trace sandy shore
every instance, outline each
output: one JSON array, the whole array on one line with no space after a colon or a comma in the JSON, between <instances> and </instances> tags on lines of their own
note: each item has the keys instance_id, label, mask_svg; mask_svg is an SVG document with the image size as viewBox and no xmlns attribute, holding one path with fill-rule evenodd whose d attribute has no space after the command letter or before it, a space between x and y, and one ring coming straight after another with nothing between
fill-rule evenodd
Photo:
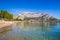
<instances>
[{"instance_id":1,"label":"sandy shore","mask_svg":"<svg viewBox=\"0 0 60 40\"><path fill-rule=\"evenodd\" d=\"M0 22L0 28L2 28L10 25L14 23L13 21L3 21L5 22Z\"/></svg>"}]
</instances>

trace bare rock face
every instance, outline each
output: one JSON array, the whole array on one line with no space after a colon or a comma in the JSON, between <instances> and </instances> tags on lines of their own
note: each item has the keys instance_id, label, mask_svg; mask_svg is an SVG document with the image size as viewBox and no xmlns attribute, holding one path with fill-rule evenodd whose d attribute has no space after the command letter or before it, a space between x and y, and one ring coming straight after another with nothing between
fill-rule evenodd
<instances>
[{"instance_id":1,"label":"bare rock face","mask_svg":"<svg viewBox=\"0 0 60 40\"><path fill-rule=\"evenodd\" d=\"M48 14L41 13L29 12L25 12L21 14L20 14L17 16L18 18L23 20L25 18L36 18L40 19L43 18L47 19L54 18L54 17Z\"/></svg>"}]
</instances>

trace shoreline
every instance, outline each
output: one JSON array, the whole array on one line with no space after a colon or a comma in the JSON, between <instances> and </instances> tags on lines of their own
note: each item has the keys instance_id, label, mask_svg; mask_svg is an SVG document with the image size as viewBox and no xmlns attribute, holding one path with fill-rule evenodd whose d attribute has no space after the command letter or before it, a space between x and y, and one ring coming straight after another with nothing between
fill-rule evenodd
<instances>
[{"instance_id":1,"label":"shoreline","mask_svg":"<svg viewBox=\"0 0 60 40\"><path fill-rule=\"evenodd\" d=\"M0 21L0 28L2 28L10 25L18 22L25 22L27 21ZM29 23L34 23L36 22L27 22ZM38 22L36 23L41 23L42 22Z\"/></svg>"},{"instance_id":2,"label":"shoreline","mask_svg":"<svg viewBox=\"0 0 60 40\"><path fill-rule=\"evenodd\" d=\"M14 23L13 21L2 21L4 22L0 22L0 28L3 28L8 26Z\"/></svg>"}]
</instances>

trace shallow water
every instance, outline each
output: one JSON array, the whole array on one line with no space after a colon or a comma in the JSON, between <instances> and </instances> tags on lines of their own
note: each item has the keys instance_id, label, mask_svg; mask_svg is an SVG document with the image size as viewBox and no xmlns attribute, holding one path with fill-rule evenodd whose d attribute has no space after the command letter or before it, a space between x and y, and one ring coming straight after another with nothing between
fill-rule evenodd
<instances>
[{"instance_id":1,"label":"shallow water","mask_svg":"<svg viewBox=\"0 0 60 40\"><path fill-rule=\"evenodd\" d=\"M1 28L5 31L0 32L0 40L60 40L60 23L48 23L50 22L46 23L29 23L20 22L16 23L12 25L5 28L6 29L8 30L4 30L4 28Z\"/></svg>"}]
</instances>

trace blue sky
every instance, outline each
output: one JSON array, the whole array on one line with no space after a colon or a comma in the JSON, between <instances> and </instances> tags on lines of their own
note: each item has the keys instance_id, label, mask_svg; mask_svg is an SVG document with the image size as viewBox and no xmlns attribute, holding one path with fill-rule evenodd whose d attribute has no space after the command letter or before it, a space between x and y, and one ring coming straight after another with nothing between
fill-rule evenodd
<instances>
[{"instance_id":1,"label":"blue sky","mask_svg":"<svg viewBox=\"0 0 60 40\"><path fill-rule=\"evenodd\" d=\"M15 15L20 13L26 11L38 12L42 12L47 13L57 18L60 18L60 0L0 0L0 10L7 10L11 13Z\"/></svg>"}]
</instances>

